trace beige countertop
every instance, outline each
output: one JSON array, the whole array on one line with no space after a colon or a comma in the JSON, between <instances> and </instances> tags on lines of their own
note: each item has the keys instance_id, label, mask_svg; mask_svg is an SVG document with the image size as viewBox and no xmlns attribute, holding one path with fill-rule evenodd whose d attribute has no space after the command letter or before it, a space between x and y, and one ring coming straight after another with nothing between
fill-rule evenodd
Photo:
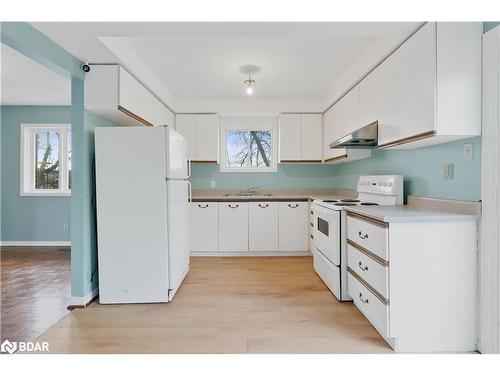
<instances>
[{"instance_id":1,"label":"beige countertop","mask_svg":"<svg viewBox=\"0 0 500 375\"><path fill-rule=\"evenodd\" d=\"M195 202L224 202L237 201L241 202L254 201L305 201L317 199L323 199L335 197L344 198L352 198L358 196L355 191L344 189L265 189L259 190L257 194L252 196L241 196L237 195L242 190L219 189L198 189L193 190L192 199Z\"/></svg>"}]
</instances>

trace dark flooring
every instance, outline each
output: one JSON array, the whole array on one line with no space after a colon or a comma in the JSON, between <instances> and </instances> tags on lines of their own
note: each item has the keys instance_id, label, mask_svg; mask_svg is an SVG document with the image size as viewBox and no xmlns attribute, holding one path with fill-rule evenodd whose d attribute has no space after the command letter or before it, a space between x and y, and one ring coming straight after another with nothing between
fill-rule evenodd
<instances>
[{"instance_id":1,"label":"dark flooring","mask_svg":"<svg viewBox=\"0 0 500 375\"><path fill-rule=\"evenodd\" d=\"M32 341L68 314L67 307L70 301L70 249L66 247L0 247L0 290L1 298L0 321L0 341L7 339L11 341Z\"/></svg>"}]
</instances>

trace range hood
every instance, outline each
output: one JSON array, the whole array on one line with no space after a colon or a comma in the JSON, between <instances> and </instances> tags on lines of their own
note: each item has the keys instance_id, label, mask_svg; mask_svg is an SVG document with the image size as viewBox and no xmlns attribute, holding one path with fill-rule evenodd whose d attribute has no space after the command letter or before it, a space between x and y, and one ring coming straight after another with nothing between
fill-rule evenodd
<instances>
[{"instance_id":1,"label":"range hood","mask_svg":"<svg viewBox=\"0 0 500 375\"><path fill-rule=\"evenodd\" d=\"M351 133L329 144L329 148L343 148L347 147L352 148L372 148L377 146L378 142L378 123L377 121L358 129Z\"/></svg>"}]
</instances>

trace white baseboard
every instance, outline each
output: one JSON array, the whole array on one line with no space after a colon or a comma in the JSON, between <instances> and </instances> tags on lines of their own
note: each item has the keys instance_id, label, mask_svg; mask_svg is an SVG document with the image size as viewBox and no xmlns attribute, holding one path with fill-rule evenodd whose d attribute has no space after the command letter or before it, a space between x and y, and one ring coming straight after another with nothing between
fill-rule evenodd
<instances>
[{"instance_id":1,"label":"white baseboard","mask_svg":"<svg viewBox=\"0 0 500 375\"><path fill-rule=\"evenodd\" d=\"M99 288L96 288L86 295L82 297L79 297L71 296L70 302L70 306L84 306L86 305L93 299L97 296L99 292Z\"/></svg>"},{"instance_id":2,"label":"white baseboard","mask_svg":"<svg viewBox=\"0 0 500 375\"><path fill-rule=\"evenodd\" d=\"M27 247L55 247L59 246L66 247L71 246L71 242L69 241L0 241L0 246Z\"/></svg>"},{"instance_id":3,"label":"white baseboard","mask_svg":"<svg viewBox=\"0 0 500 375\"><path fill-rule=\"evenodd\" d=\"M312 256L312 253L308 251L292 252L261 251L239 252L215 252L191 252L189 256L196 257L268 257L291 256Z\"/></svg>"}]
</instances>

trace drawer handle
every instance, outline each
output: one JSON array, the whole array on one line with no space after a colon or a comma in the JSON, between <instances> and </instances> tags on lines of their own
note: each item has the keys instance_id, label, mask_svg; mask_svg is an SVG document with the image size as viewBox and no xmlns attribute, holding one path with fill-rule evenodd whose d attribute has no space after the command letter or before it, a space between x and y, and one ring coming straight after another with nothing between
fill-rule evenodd
<instances>
[{"instance_id":1,"label":"drawer handle","mask_svg":"<svg viewBox=\"0 0 500 375\"><path fill-rule=\"evenodd\" d=\"M359 268L363 271L368 271L368 266L364 266L363 268L362 263L360 260L358 263Z\"/></svg>"},{"instance_id":2,"label":"drawer handle","mask_svg":"<svg viewBox=\"0 0 500 375\"><path fill-rule=\"evenodd\" d=\"M363 299L363 296L361 292L359 294L359 298L361 301L362 302L366 304L370 303L369 302L369 300L367 299Z\"/></svg>"},{"instance_id":3,"label":"drawer handle","mask_svg":"<svg viewBox=\"0 0 500 375\"><path fill-rule=\"evenodd\" d=\"M201 208L208 208L208 204L203 205L199 204L198 203L198 207Z\"/></svg>"},{"instance_id":4,"label":"drawer handle","mask_svg":"<svg viewBox=\"0 0 500 375\"><path fill-rule=\"evenodd\" d=\"M293 208L298 208L299 205L297 204L291 205L293 204L288 204L288 207Z\"/></svg>"},{"instance_id":5,"label":"drawer handle","mask_svg":"<svg viewBox=\"0 0 500 375\"><path fill-rule=\"evenodd\" d=\"M268 204L260 204L259 202L258 206L261 208L266 208L270 205Z\"/></svg>"},{"instance_id":6,"label":"drawer handle","mask_svg":"<svg viewBox=\"0 0 500 375\"><path fill-rule=\"evenodd\" d=\"M368 238L368 234L365 233L364 235L361 230L360 232L359 230L358 235L361 239L366 239Z\"/></svg>"},{"instance_id":7,"label":"drawer handle","mask_svg":"<svg viewBox=\"0 0 500 375\"><path fill-rule=\"evenodd\" d=\"M237 208L240 206L237 204L233 206L234 205L229 204L228 206L231 208Z\"/></svg>"},{"instance_id":8,"label":"drawer handle","mask_svg":"<svg viewBox=\"0 0 500 375\"><path fill-rule=\"evenodd\" d=\"M311 210L310 213L312 215L315 213Z\"/></svg>"},{"instance_id":9,"label":"drawer handle","mask_svg":"<svg viewBox=\"0 0 500 375\"><path fill-rule=\"evenodd\" d=\"M312 223L309 224L311 225L309 226L314 227L314 224Z\"/></svg>"},{"instance_id":10,"label":"drawer handle","mask_svg":"<svg viewBox=\"0 0 500 375\"><path fill-rule=\"evenodd\" d=\"M314 239L314 237L311 233L310 238L313 239Z\"/></svg>"}]
</instances>

